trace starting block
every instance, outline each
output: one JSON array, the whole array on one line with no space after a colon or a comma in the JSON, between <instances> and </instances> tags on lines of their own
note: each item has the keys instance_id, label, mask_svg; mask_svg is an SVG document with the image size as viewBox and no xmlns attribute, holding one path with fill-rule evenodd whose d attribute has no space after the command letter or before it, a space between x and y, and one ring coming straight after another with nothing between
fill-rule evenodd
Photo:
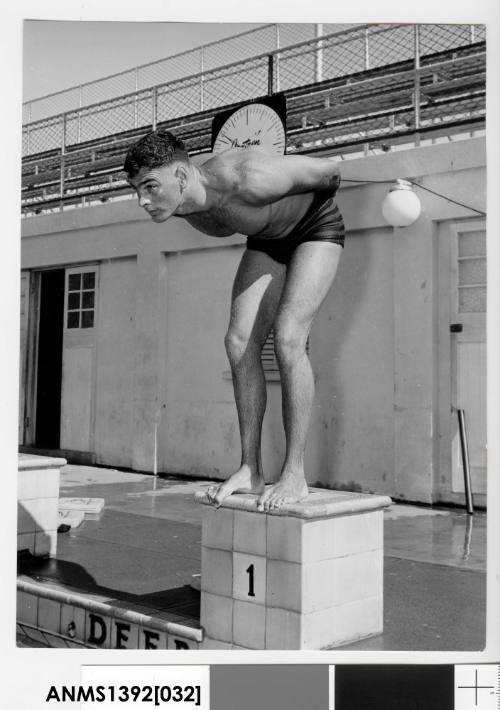
<instances>
[{"instance_id":1,"label":"starting block","mask_svg":"<svg viewBox=\"0 0 500 710\"><path fill-rule=\"evenodd\" d=\"M195 494L195 499L204 506L202 522L201 625L204 630L203 648L224 649L320 649L331 648L381 633L383 629L383 510L393 502L386 496L333 491L310 488L310 495L302 502L284 505L278 510L262 512L257 509L257 496L250 494L232 494L217 508L213 507L203 491Z\"/></svg>"},{"instance_id":2,"label":"starting block","mask_svg":"<svg viewBox=\"0 0 500 710\"><path fill-rule=\"evenodd\" d=\"M17 548L18 552L27 550L34 556L55 556L57 547L58 510L60 475L60 471L67 463L65 459L28 454L18 454L18 515Z\"/></svg>"}]
</instances>

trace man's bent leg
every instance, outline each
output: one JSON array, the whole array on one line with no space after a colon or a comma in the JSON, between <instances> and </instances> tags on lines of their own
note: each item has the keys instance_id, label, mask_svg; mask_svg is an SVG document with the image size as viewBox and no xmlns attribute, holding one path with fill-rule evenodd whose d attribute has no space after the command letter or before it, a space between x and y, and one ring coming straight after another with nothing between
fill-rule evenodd
<instances>
[{"instance_id":1,"label":"man's bent leg","mask_svg":"<svg viewBox=\"0 0 500 710\"><path fill-rule=\"evenodd\" d=\"M230 324L226 338L226 348L231 367L240 431L242 455L240 468L225 483L210 488L208 494L215 504L220 505L223 499L234 492L262 493L265 486L262 469L260 448L262 423L266 405L266 385L261 360L261 351L274 321L285 279L286 268L261 252L248 249L244 254L237 273L233 287Z\"/></svg>"},{"instance_id":2,"label":"man's bent leg","mask_svg":"<svg viewBox=\"0 0 500 710\"><path fill-rule=\"evenodd\" d=\"M267 489L259 501L259 508L266 510L277 507L287 502L295 502L306 497L308 492L304 471L304 455L314 393L313 373L306 351L306 343L312 323L333 282L342 248L336 244L318 241L302 243L295 251L289 266L275 325L275 340L276 354L280 370L282 389L283 417L286 439L286 455L280 479L277 483Z\"/></svg>"}]
</instances>

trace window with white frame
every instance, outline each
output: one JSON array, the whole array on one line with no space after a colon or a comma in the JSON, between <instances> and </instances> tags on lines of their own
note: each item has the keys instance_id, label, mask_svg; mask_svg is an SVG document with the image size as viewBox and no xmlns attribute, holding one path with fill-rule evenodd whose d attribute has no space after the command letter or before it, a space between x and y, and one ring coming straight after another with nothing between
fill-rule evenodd
<instances>
[{"instance_id":1,"label":"window with white frame","mask_svg":"<svg viewBox=\"0 0 500 710\"><path fill-rule=\"evenodd\" d=\"M458 313L486 313L486 232L483 230L458 232Z\"/></svg>"},{"instance_id":2,"label":"window with white frame","mask_svg":"<svg viewBox=\"0 0 500 710\"><path fill-rule=\"evenodd\" d=\"M96 269L67 270L66 275L66 303L65 324L67 329L89 329L94 327L95 323L96 283Z\"/></svg>"}]
</instances>

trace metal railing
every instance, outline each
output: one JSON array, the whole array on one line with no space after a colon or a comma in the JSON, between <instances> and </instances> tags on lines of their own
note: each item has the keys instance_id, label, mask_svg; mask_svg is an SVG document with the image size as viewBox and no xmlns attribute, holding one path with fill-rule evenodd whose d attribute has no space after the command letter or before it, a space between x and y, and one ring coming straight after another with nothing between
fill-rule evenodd
<instances>
[{"instance_id":1,"label":"metal railing","mask_svg":"<svg viewBox=\"0 0 500 710\"><path fill-rule=\"evenodd\" d=\"M336 31L345 30L356 25L288 23L264 25L229 38L220 40L96 80L87 82L41 97L23 102L23 123L37 121L59 113L70 111L151 87L180 79L188 75L207 72L228 64L250 58L256 55L277 50L323 34L330 34Z\"/></svg>"},{"instance_id":2,"label":"metal railing","mask_svg":"<svg viewBox=\"0 0 500 710\"><path fill-rule=\"evenodd\" d=\"M96 103L42 119L25 123L23 129L23 156L79 143L196 113L228 105L267 94L271 71L273 91L283 91L404 60L415 59L415 68L419 69L417 60L421 54L462 46L484 38L484 28L465 25L406 25L370 26L366 25L299 43L288 48L277 50L208 71L198 72L169 82L107 98Z\"/></svg>"},{"instance_id":3,"label":"metal railing","mask_svg":"<svg viewBox=\"0 0 500 710\"><path fill-rule=\"evenodd\" d=\"M210 149L210 120L219 108L280 91L288 95L288 151L308 149L320 136L324 147L329 143L340 146L412 132L418 144L419 133L439 124L451 126L484 119L485 99L485 27L470 25L356 25L340 32L316 36L318 27L310 25L315 36L305 41L207 71L198 72L169 82L142 89L23 125L24 186L45 184L39 199L58 194L61 199L72 192L71 182L79 177L75 166L79 150L85 155L97 183L100 173L116 177L116 154L123 155L126 146L141 130L160 125L175 128L192 152ZM114 173L106 172L113 161L108 151L101 166L98 146L115 144ZM54 180L53 172L58 172L58 181Z\"/></svg>"}]
</instances>

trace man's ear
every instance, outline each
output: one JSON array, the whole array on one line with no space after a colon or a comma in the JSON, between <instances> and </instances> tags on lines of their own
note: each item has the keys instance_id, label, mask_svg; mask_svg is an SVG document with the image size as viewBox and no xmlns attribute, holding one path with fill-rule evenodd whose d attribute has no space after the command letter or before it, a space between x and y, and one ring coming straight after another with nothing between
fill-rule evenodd
<instances>
[{"instance_id":1,"label":"man's ear","mask_svg":"<svg viewBox=\"0 0 500 710\"><path fill-rule=\"evenodd\" d=\"M188 177L188 173L187 166L182 163L179 163L176 168L175 175L179 183L180 189L182 193L187 185Z\"/></svg>"}]
</instances>

